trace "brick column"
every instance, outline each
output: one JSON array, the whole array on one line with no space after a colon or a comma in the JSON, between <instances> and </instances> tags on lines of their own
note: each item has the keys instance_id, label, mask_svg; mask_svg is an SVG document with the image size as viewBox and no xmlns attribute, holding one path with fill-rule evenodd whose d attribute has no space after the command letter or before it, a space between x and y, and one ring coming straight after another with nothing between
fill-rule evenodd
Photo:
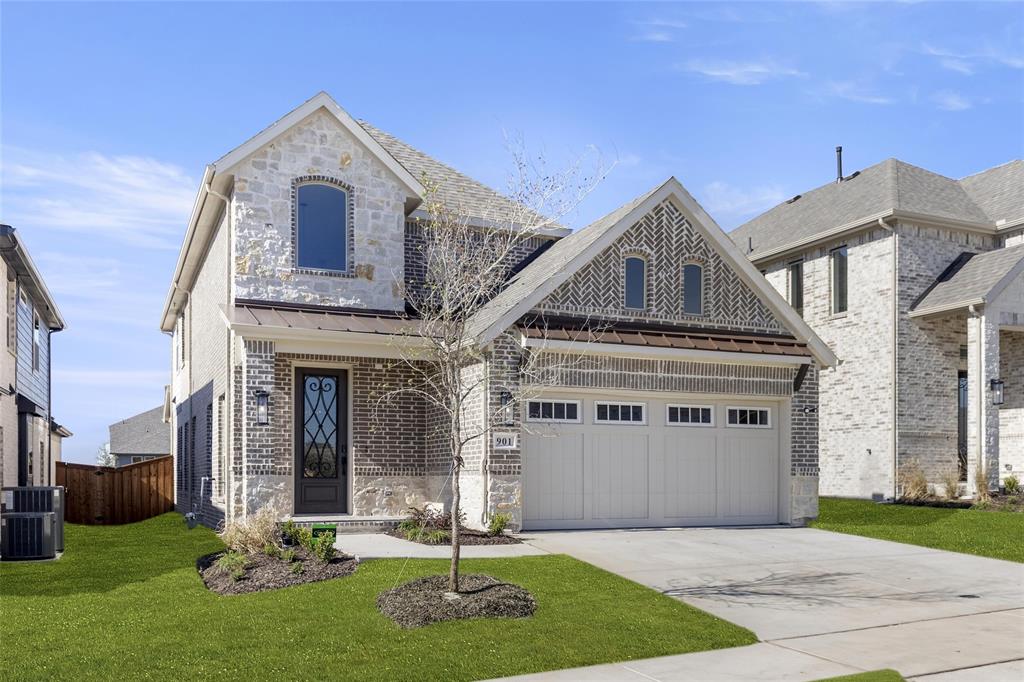
<instances>
[{"instance_id":1,"label":"brick column","mask_svg":"<svg viewBox=\"0 0 1024 682\"><path fill-rule=\"evenodd\" d=\"M999 447L999 408L993 405L990 386L991 379L998 378L1000 370L998 313L994 314L982 313L968 318L968 470L967 490L975 494L976 473L980 465L985 472L990 490L998 485Z\"/></svg>"}]
</instances>

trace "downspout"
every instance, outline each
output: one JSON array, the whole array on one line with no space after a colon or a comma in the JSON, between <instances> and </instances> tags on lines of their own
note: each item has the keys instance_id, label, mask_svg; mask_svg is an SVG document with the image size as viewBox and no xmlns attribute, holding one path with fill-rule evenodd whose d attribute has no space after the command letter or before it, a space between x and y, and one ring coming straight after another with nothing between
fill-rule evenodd
<instances>
[{"instance_id":1,"label":"downspout","mask_svg":"<svg viewBox=\"0 0 1024 682\"><path fill-rule=\"evenodd\" d=\"M224 443L219 441L225 430L222 423L217 423L219 447L225 450L225 471L219 471L219 476L224 480L219 481L212 476L213 462L210 462L210 471L211 499L216 497L216 484L222 485L224 493L223 499L225 519L231 519L228 483L230 478L227 474L232 465L233 457L233 448L229 447L230 443ZM231 290L233 277L232 256L233 244L232 219L230 198L212 188L212 180L204 185L206 192L224 201L224 213L227 225L227 262L226 266L227 282L228 306L232 305L233 299ZM225 403L229 401L227 397L233 394L232 334L230 326L226 331ZM218 415L221 419L228 418L233 424L233 414L224 414L231 411L230 402ZM213 395L211 400L219 400L219 396ZM217 456L211 452L211 458ZM208 437L212 440L213 437L211 433Z\"/></svg>"},{"instance_id":2,"label":"downspout","mask_svg":"<svg viewBox=\"0 0 1024 682\"><path fill-rule=\"evenodd\" d=\"M891 405L892 419L892 499L896 501L898 484L898 388L899 384L898 375L898 318L899 300L898 287L898 237L895 227L888 224L881 216L877 221L880 227L890 233L893 241L892 246L892 303L891 322L892 340L891 363L892 393Z\"/></svg>"}]
</instances>

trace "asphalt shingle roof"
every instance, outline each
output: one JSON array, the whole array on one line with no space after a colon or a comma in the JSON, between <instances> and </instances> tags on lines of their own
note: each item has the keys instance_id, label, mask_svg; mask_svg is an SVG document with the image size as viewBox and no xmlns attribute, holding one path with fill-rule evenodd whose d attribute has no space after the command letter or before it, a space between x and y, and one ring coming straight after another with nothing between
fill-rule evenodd
<instances>
[{"instance_id":1,"label":"asphalt shingle roof","mask_svg":"<svg viewBox=\"0 0 1024 682\"><path fill-rule=\"evenodd\" d=\"M109 426L111 453L117 455L169 455L171 448L170 425L163 422L163 407L160 406L133 416Z\"/></svg>"},{"instance_id":2,"label":"asphalt shingle roof","mask_svg":"<svg viewBox=\"0 0 1024 682\"><path fill-rule=\"evenodd\" d=\"M456 211L460 214L497 223L518 218L523 221L530 221L533 226L547 223L546 219L493 189L416 149L399 139L365 121L359 120L359 124L414 177L422 183L425 177L428 184L436 185L439 201L450 210ZM561 226L551 223L548 227L556 228Z\"/></svg>"},{"instance_id":3,"label":"asphalt shingle roof","mask_svg":"<svg viewBox=\"0 0 1024 682\"><path fill-rule=\"evenodd\" d=\"M896 159L891 158L866 169L841 183L832 182L775 207L732 231L729 236L750 258L841 226L864 220L894 210L899 210L970 222L996 225L999 220L1013 221L1024 216L1024 162L1017 160L958 181Z\"/></svg>"},{"instance_id":4,"label":"asphalt shingle roof","mask_svg":"<svg viewBox=\"0 0 1024 682\"><path fill-rule=\"evenodd\" d=\"M999 282L1024 260L1024 245L1020 245L979 254L964 253L948 268L913 306L912 310L928 311L933 309L940 310L965 306L979 301L988 302L989 295Z\"/></svg>"}]
</instances>

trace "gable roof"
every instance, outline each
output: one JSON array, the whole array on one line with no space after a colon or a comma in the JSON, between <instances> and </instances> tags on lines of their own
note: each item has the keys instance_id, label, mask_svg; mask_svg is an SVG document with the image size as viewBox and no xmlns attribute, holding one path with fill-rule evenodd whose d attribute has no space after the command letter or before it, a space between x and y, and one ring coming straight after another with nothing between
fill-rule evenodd
<instances>
[{"instance_id":1,"label":"gable roof","mask_svg":"<svg viewBox=\"0 0 1024 682\"><path fill-rule=\"evenodd\" d=\"M959 309L974 305L984 305L995 299L1009 283L1024 272L1024 244L980 254L963 253L949 266L911 307L910 317L916 317Z\"/></svg>"},{"instance_id":2,"label":"gable roof","mask_svg":"<svg viewBox=\"0 0 1024 682\"><path fill-rule=\"evenodd\" d=\"M36 310L45 321L51 331L65 330L66 324L41 275L38 271L27 250L17 235L16 229L8 225L0 225L0 254L14 272L22 279L21 283L31 299Z\"/></svg>"},{"instance_id":3,"label":"gable roof","mask_svg":"<svg viewBox=\"0 0 1024 682\"><path fill-rule=\"evenodd\" d=\"M163 407L162 405L116 423L109 426L111 453L117 455L168 455L171 450L171 440L170 425L163 420Z\"/></svg>"},{"instance_id":4,"label":"gable roof","mask_svg":"<svg viewBox=\"0 0 1024 682\"><path fill-rule=\"evenodd\" d=\"M896 215L931 217L993 232L999 227L1019 222L1024 216L1024 164L1019 160L958 181L896 159L890 158L838 182L832 182L798 196L773 208L732 231L729 237L754 260L781 252L837 230L873 223L878 219Z\"/></svg>"},{"instance_id":5,"label":"gable roof","mask_svg":"<svg viewBox=\"0 0 1024 682\"><path fill-rule=\"evenodd\" d=\"M823 366L833 366L837 361L836 356L756 269L674 176L665 182L555 244L514 277L502 291L478 311L468 322L468 332L482 344L489 343L579 270L655 207L666 200L674 201L695 227L701 231L727 264L733 268L744 283L749 286L798 340L807 344L815 358Z\"/></svg>"}]
</instances>

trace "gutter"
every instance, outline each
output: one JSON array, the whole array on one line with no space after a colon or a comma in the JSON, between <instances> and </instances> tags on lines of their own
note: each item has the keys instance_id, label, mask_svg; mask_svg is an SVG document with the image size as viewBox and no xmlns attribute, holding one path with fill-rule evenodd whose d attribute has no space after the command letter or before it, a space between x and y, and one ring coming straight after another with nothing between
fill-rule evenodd
<instances>
[{"instance_id":1,"label":"gutter","mask_svg":"<svg viewBox=\"0 0 1024 682\"><path fill-rule=\"evenodd\" d=\"M563 352L587 354L602 356L618 356L623 355L636 358L659 359L670 359L750 365L791 367L811 364L814 359L810 356L794 356L726 351L653 347L624 344L613 344L530 338L523 337L521 341L523 347L536 349L541 352Z\"/></svg>"},{"instance_id":2,"label":"gutter","mask_svg":"<svg viewBox=\"0 0 1024 682\"><path fill-rule=\"evenodd\" d=\"M30 294L35 294L35 298L40 299L49 315L48 323L51 331L60 331L66 328L66 323L59 310L42 277L24 246L18 238L16 229L3 223L0 227L0 252L3 256L12 266L17 274L28 279Z\"/></svg>"},{"instance_id":3,"label":"gutter","mask_svg":"<svg viewBox=\"0 0 1024 682\"><path fill-rule=\"evenodd\" d=\"M214 165L207 165L205 169L199 192L196 197L190 217L185 240L178 258L172 280L172 284L165 299L160 326L161 330L168 331L165 324L172 315L171 311L174 300L175 288L182 290L179 284L185 265L186 260L191 248L207 196L212 190L211 184L216 172Z\"/></svg>"}]
</instances>

